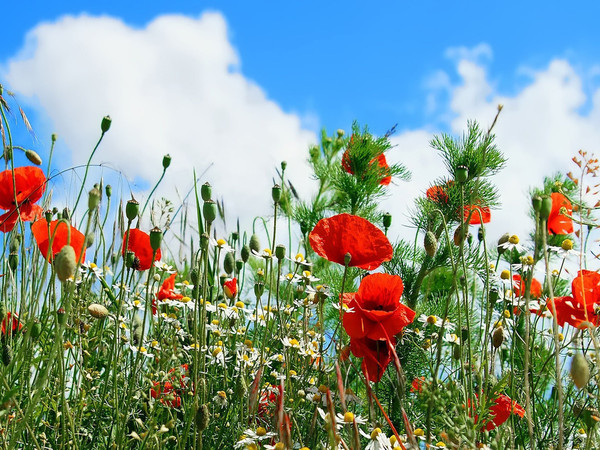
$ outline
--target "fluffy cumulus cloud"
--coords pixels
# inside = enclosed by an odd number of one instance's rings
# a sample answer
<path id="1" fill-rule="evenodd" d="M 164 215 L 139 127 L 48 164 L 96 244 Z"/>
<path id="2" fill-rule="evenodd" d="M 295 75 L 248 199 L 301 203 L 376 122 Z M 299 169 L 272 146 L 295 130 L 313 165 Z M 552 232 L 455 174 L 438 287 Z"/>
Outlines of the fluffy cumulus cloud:
<path id="1" fill-rule="evenodd" d="M 49 127 L 60 136 L 59 148 L 71 150 L 71 160 L 63 161 L 75 165 L 85 163 L 98 136 L 100 119 L 109 113 L 114 121 L 93 162 L 108 163 L 139 183 L 132 185 L 134 191 L 152 185 L 162 173 L 162 156 L 168 152 L 172 157 L 172 164 L 163 183 L 162 194 L 174 195 L 175 187 L 182 196 L 193 184 L 193 167 L 199 174 L 208 169 L 201 182 L 210 181 L 218 198 L 223 197 L 231 220 L 237 215 L 251 217 L 269 212 L 271 186 L 281 161 L 287 159 L 289 175 L 303 188 L 302 180 L 308 180 L 308 168 L 305 163 L 308 145 L 316 141 L 314 133 L 303 128 L 301 117 L 283 111 L 258 85 L 245 77 L 240 69 L 240 58 L 228 37 L 227 23 L 220 13 L 209 12 L 195 18 L 173 15 L 159 17 L 141 28 L 134 28 L 117 19 L 109 17 L 67 16 L 51 23 L 40 24 L 28 33 L 25 46 L 20 53 L 5 64 L 3 74 L 11 88 L 22 97 L 29 98 L 49 119 Z"/>
<path id="2" fill-rule="evenodd" d="M 450 82 L 454 75 L 439 71 L 427 81 L 429 107 L 436 108 L 435 115 L 444 117 L 451 133 L 459 137 L 466 128 L 468 120 L 476 120 L 485 128 L 491 124 L 500 103 L 504 107 L 494 130 L 498 146 L 508 159 L 506 167 L 495 179 L 501 195 L 502 208 L 493 212 L 488 236 L 495 239 L 505 232 L 515 233 L 526 236 L 532 226 L 528 217 L 529 200 L 528 193 L 531 186 L 542 186 L 544 176 L 549 176 L 557 172 L 566 173 L 577 168 L 570 160 L 579 149 L 600 155 L 600 89 L 589 81 L 594 74 L 579 71 L 568 61 L 560 59 L 551 60 L 543 69 L 519 68 L 515 73 L 515 78 L 526 75 L 527 81 L 522 88 L 512 95 L 504 95 L 499 91 L 489 70 L 492 53 L 488 46 L 481 45 L 473 49 L 455 49 L 447 51 L 447 56 L 454 60 L 459 82 Z M 394 138 L 399 150 L 390 155 L 411 155 L 403 160 L 413 171 L 413 183 L 400 183 L 393 188 L 392 196 L 385 205 L 399 216 L 397 222 L 406 222 L 404 217 L 411 205 L 399 204 L 396 199 L 401 192 L 404 199 L 416 195 L 422 195 L 436 177 L 445 173 L 438 157 L 428 144 L 435 129 L 407 131 Z"/>

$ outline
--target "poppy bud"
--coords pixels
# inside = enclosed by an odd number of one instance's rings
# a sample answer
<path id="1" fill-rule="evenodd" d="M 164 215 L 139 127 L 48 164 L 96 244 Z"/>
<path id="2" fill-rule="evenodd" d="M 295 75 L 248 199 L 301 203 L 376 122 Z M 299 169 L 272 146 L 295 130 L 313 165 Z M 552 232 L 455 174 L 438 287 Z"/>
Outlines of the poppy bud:
<path id="1" fill-rule="evenodd" d="M 239 259 L 235 261 L 236 271 L 237 272 L 239 273 L 243 269 L 244 261 L 240 259 Z"/>
<path id="2" fill-rule="evenodd" d="M 2 345 L 2 361 L 5 366 L 9 365 L 13 359 L 13 351 L 11 346 L 6 343 Z"/>
<path id="3" fill-rule="evenodd" d="M 158 227 L 154 227 L 150 232 L 149 234 L 150 238 L 150 245 L 154 252 L 157 252 L 160 248 L 162 242 L 163 234 L 162 230 Z"/>
<path id="4" fill-rule="evenodd" d="M 497 349 L 502 345 L 504 338 L 504 331 L 502 326 L 498 326 L 494 331 L 492 335 L 492 344 L 495 349 Z"/>
<path id="5" fill-rule="evenodd" d="M 229 275 L 234 271 L 235 264 L 235 260 L 233 252 L 227 252 L 225 255 L 223 262 L 223 267 L 225 272 Z"/>
<path id="6" fill-rule="evenodd" d="M 546 220 L 547 220 L 549 216 L 552 209 L 552 199 L 550 196 L 546 196 L 542 198 L 542 202 L 540 211 L 540 215 L 541 219 Z"/>
<path id="7" fill-rule="evenodd" d="M 254 286 L 254 292 L 256 297 L 259 298 L 261 297 L 264 292 L 264 283 L 262 282 L 256 282 Z"/>
<path id="8" fill-rule="evenodd" d="M 99 204 L 101 200 L 101 195 L 100 191 L 96 188 L 94 187 L 89 191 L 88 200 L 88 207 L 90 210 L 94 210 Z"/>
<path id="9" fill-rule="evenodd" d="M 107 132 L 110 129 L 112 120 L 108 115 L 104 117 L 103 118 L 101 122 L 101 130 L 103 134 Z"/>
<path id="10" fill-rule="evenodd" d="M 105 191 L 107 198 L 111 198 L 112 194 L 112 187 L 111 185 L 107 185 L 106 184 Z"/>
<path id="11" fill-rule="evenodd" d="M 467 227 L 466 223 L 464 227 L 461 223 L 455 230 L 453 239 L 456 246 L 459 246 L 463 243 L 468 232 L 468 225 Z"/>
<path id="12" fill-rule="evenodd" d="M 4 149 L 4 155 L 6 162 L 8 162 L 13 159 L 12 158 L 13 152 L 11 147 L 6 146 Z"/>
<path id="13" fill-rule="evenodd" d="M 253 252 L 258 253 L 260 250 L 260 241 L 258 235 L 254 234 L 253 234 L 250 239 L 249 244 L 250 250 L 255 251 Z"/>
<path id="14" fill-rule="evenodd" d="M 535 212 L 540 212 L 542 204 L 542 198 L 539 196 L 537 195 L 532 198 L 532 206 Z"/>
<path id="15" fill-rule="evenodd" d="M 243 245 L 240 252 L 242 260 L 245 264 L 248 260 L 250 255 L 250 247 L 247 245 Z"/>
<path id="16" fill-rule="evenodd" d="M 19 233 L 14 233 L 12 237 L 10 242 L 9 249 L 10 253 L 17 252 L 19 251 L 21 242 L 22 240 L 22 235 Z"/>
<path id="17" fill-rule="evenodd" d="M 2 303 L 1 301 L 0 306 L 0 323 L 5 320 L 6 314 L 6 307 L 3 301 Z"/>
<path id="18" fill-rule="evenodd" d="M 452 345 L 452 349 L 453 353 L 452 354 L 454 359 L 456 360 L 460 360 L 461 356 L 461 349 L 460 345 L 454 344 Z"/>
<path id="19" fill-rule="evenodd" d="M 66 318 L 66 313 L 65 309 L 61 307 L 57 311 L 57 316 L 58 322 L 60 325 L 64 325 L 66 322 L 67 316 Z"/>
<path id="20" fill-rule="evenodd" d="M 383 216 L 383 225 L 386 230 L 391 226 L 392 220 L 392 216 L 389 212 L 385 212 Z"/>
<path id="21" fill-rule="evenodd" d="M 16 272 L 18 265 L 19 261 L 19 257 L 18 252 L 11 252 L 9 255 L 8 259 L 10 270 L 14 273 Z"/>
<path id="22" fill-rule="evenodd" d="M 201 197 L 203 201 L 207 201 L 211 199 L 212 193 L 212 189 L 211 185 L 207 182 L 201 186 Z"/>
<path id="23" fill-rule="evenodd" d="M 500 255 L 504 253 L 506 249 L 503 245 L 504 244 L 508 242 L 510 237 L 509 233 L 504 233 L 499 239 L 497 245 L 497 250 Z"/>
<path id="24" fill-rule="evenodd" d="M 282 260 L 285 258 L 286 248 L 284 245 L 280 244 L 278 244 L 275 248 L 275 254 L 278 260 Z"/>
<path id="25" fill-rule="evenodd" d="M 581 389 L 586 386 L 589 380 L 590 376 L 590 369 L 587 361 L 584 355 L 580 353 L 576 353 L 572 360 L 571 364 L 570 373 L 572 379 L 577 388 Z"/>
<path id="26" fill-rule="evenodd" d="M 203 214 L 205 219 L 208 223 L 212 223 L 216 218 L 217 212 L 217 206 L 215 202 L 211 200 L 206 200 L 208 201 L 204 201 L 203 208 Z"/>
<path id="27" fill-rule="evenodd" d="M 40 321 L 36 319 L 33 324 L 31 330 L 30 335 L 32 339 L 38 339 L 42 332 L 42 325 Z"/>
<path id="28" fill-rule="evenodd" d="M 86 248 L 88 248 L 92 246 L 94 242 L 95 238 L 95 236 L 94 232 L 90 232 L 85 236 L 85 240 Z"/>
<path id="29" fill-rule="evenodd" d="M 55 255 L 54 264 L 56 274 L 58 278 L 61 282 L 65 282 L 68 279 L 74 276 L 77 263 L 76 256 L 74 248 L 70 245 L 66 245 Z"/>
<path id="30" fill-rule="evenodd" d="M 96 318 L 97 319 L 102 319 L 108 316 L 109 312 L 107 308 L 101 304 L 93 303 L 88 306 L 88 311 L 92 317 Z"/>
<path id="31" fill-rule="evenodd" d="M 485 237 L 485 230 L 483 226 L 480 226 L 478 230 L 478 241 L 480 242 L 484 241 Z"/>
<path id="32" fill-rule="evenodd" d="M 281 161 L 281 167 L 282 171 L 285 171 L 287 167 L 287 161 L 283 160 L 285 161 Z"/>
<path id="33" fill-rule="evenodd" d="M 56 133 L 52 133 L 51 138 L 52 142 L 56 142 L 57 138 L 57 134 Z"/>
<path id="34" fill-rule="evenodd" d="M 171 158 L 170 154 L 165 154 L 167 155 L 164 155 L 162 162 L 163 169 L 165 170 L 170 166 L 171 162 Z"/>
<path id="35" fill-rule="evenodd" d="M 131 199 L 127 201 L 125 210 L 128 221 L 131 222 L 136 219 L 139 213 L 139 202 L 134 199 Z"/>
<path id="36" fill-rule="evenodd" d="M 274 203 L 279 203 L 281 198 L 281 192 L 282 190 L 280 185 L 276 184 L 272 187 L 272 199 Z"/>
<path id="37" fill-rule="evenodd" d="M 31 150 L 27 150 L 26 149 L 25 154 L 28 160 L 34 164 L 39 166 L 43 163 L 41 158 L 35 151 Z"/>
<path id="38" fill-rule="evenodd" d="M 437 248 L 438 243 L 434 233 L 430 231 L 427 231 L 425 235 L 424 242 L 424 246 L 426 253 L 429 257 L 433 257 L 435 255 Z"/>
<path id="39" fill-rule="evenodd" d="M 198 269 L 195 268 L 190 271 L 190 279 L 193 285 L 198 285 L 200 281 L 199 273 Z"/>
<path id="40" fill-rule="evenodd" d="M 455 177 L 456 181 L 460 183 L 463 183 L 467 181 L 469 176 L 469 172 L 467 167 L 463 165 L 461 165 L 456 168 Z"/>
<path id="41" fill-rule="evenodd" d="M 203 431 L 208 427 L 210 416 L 208 407 L 205 403 L 198 408 L 196 416 L 196 424 L 198 431 Z"/>

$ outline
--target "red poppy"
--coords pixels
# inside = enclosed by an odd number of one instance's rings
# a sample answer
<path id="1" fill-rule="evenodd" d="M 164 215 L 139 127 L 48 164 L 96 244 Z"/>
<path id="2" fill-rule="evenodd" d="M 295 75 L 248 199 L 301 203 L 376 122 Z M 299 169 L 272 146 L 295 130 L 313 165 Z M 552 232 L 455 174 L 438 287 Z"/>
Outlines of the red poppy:
<path id="1" fill-rule="evenodd" d="M 33 223 L 31 229 L 40 251 L 48 262 L 52 262 L 54 257 L 64 246 L 68 244 L 69 230 L 66 223 L 62 221 L 55 220 L 51 222 L 49 227 L 45 217 Z M 74 249 L 77 261 L 81 262 L 85 260 L 86 249 L 85 244 L 85 236 L 73 226 L 70 226 L 70 244 Z M 49 254 L 49 242 L 52 238 L 52 245 L 51 254 Z"/>
<path id="2" fill-rule="evenodd" d="M 46 178 L 41 169 L 31 166 L 14 168 L 14 184 L 13 181 L 13 171 L 7 170 L 0 172 L 0 209 L 9 210 L 0 216 L 0 231 L 5 232 L 11 231 L 15 226 L 19 218 L 24 221 L 32 221 L 37 219 L 42 216 L 43 210 L 39 205 L 35 204 L 42 196 L 44 192 L 46 184 Z M 17 206 L 18 204 L 19 214 L 17 214 Z"/>
<path id="3" fill-rule="evenodd" d="M 223 286 L 224 291 L 225 295 L 228 299 L 232 299 L 236 297 L 238 291 L 237 284 L 237 280 L 238 279 L 234 278 L 233 279 L 226 281 L 225 282 Z"/>
<path id="4" fill-rule="evenodd" d="M 548 232 L 552 234 L 568 234 L 573 232 L 573 226 L 572 219 L 561 213 L 561 209 L 565 207 L 567 215 L 571 216 L 573 208 L 571 203 L 562 193 L 551 193 L 552 203 L 552 208 L 549 216 L 547 220 Z"/>
<path id="5" fill-rule="evenodd" d="M 177 300 L 183 298 L 184 295 L 174 292 L 175 284 L 176 273 L 174 273 L 166 279 L 165 279 L 160 288 L 157 295 L 158 300 L 164 301 L 165 300 Z"/>
<path id="6" fill-rule="evenodd" d="M 515 401 L 513 401 L 507 396 L 501 393 L 495 401 L 494 405 L 491 406 L 489 410 L 493 419 L 485 424 L 485 430 L 490 431 L 507 421 L 512 412 L 522 418 L 524 416 L 525 412 L 524 408 Z"/>
<path id="7" fill-rule="evenodd" d="M 468 219 L 469 215 L 471 215 L 469 222 L 469 224 L 473 225 L 477 225 L 483 223 L 489 223 L 491 219 L 491 212 L 489 207 L 485 206 L 469 205 L 464 206 L 464 220 Z M 478 212 L 478 210 L 481 214 L 481 218 Z M 473 213 L 471 214 L 471 210 Z"/>
<path id="8" fill-rule="evenodd" d="M 386 341 L 374 340 L 366 338 L 352 338 L 350 341 L 350 347 L 352 352 L 356 357 L 363 358 L 361 366 L 363 372 L 369 381 L 379 382 L 382 376 L 393 357 L 390 350 L 390 347 Z M 396 340 L 392 336 L 390 344 L 396 346 Z"/>
<path id="9" fill-rule="evenodd" d="M 6 312 L 6 316 L 3 320 L 1 324 L 1 332 L 2 336 L 6 336 L 7 332 L 7 327 L 10 328 L 11 334 L 14 335 L 24 327 L 20 322 L 18 318 L 18 314 L 16 313 Z"/>
<path id="10" fill-rule="evenodd" d="M 391 181 L 391 176 L 385 174 L 390 174 L 390 169 L 385 156 L 383 153 L 381 153 L 370 161 L 369 167 L 377 161 L 378 168 L 382 176 L 379 185 L 389 185 Z M 354 171 L 352 167 L 353 166 L 350 153 L 350 147 L 344 153 L 342 157 L 342 166 L 347 173 L 354 175 Z"/>
<path id="11" fill-rule="evenodd" d="M 410 391 L 413 392 L 421 392 L 423 388 L 423 385 L 425 381 L 425 376 L 420 376 L 422 377 L 414 378 L 411 384 L 411 388 Z"/>
<path id="12" fill-rule="evenodd" d="M 160 399 L 161 403 L 169 406 L 175 408 L 179 408 L 181 405 L 181 397 L 178 393 L 178 389 L 174 388 L 172 382 L 167 381 L 163 383 L 158 382 L 154 382 L 150 393 L 153 399 Z"/>
<path id="13" fill-rule="evenodd" d="M 312 249 L 319 255 L 331 261 L 344 265 L 345 256 L 348 252 L 351 256 L 349 266 L 357 267 L 367 270 L 373 270 L 380 266 L 382 262 L 391 260 L 393 253 L 393 249 L 384 233 L 374 225 L 361 217 L 348 214 L 341 214 L 328 218 L 320 220 L 310 234 L 309 239 Z"/>
<path id="14" fill-rule="evenodd" d="M 416 312 L 399 302 L 403 291 L 403 285 L 401 276 L 377 273 L 365 277 L 361 282 L 357 292 L 344 294 L 344 302 L 353 310 L 345 313 L 343 317 L 343 327 L 351 338 L 366 338 L 374 340 L 384 340 L 389 339 L 401 332 L 404 327 L 413 321 Z"/>
<path id="15" fill-rule="evenodd" d="M 138 229 L 131 229 L 123 236 L 123 248 L 122 253 L 124 256 L 126 252 L 125 247 L 127 243 L 127 250 L 134 252 L 135 258 L 133 268 L 140 271 L 148 270 L 154 261 L 159 261 L 161 258 L 161 252 L 160 247 L 156 252 L 155 258 L 153 260 L 153 250 L 150 244 L 150 236 L 146 233 Z"/>
<path id="16" fill-rule="evenodd" d="M 448 195 L 445 188 L 442 186 L 435 185 L 427 189 L 426 193 L 426 197 L 431 200 L 438 203 L 447 203 L 449 199 Z"/>
<path id="17" fill-rule="evenodd" d="M 520 297 L 525 295 L 525 286 L 521 287 L 522 281 L 521 275 L 515 274 L 513 277 L 513 289 L 516 296 Z M 531 282 L 530 293 L 532 298 L 540 298 L 542 294 L 542 287 L 540 282 L 534 277 Z"/>
<path id="18" fill-rule="evenodd" d="M 597 326 L 600 324 L 599 318 L 596 312 L 597 305 L 600 304 L 600 274 L 596 272 L 585 270 L 581 270 L 572 283 L 572 297 L 568 296 L 555 298 L 553 302 L 549 300 L 547 305 L 551 313 L 556 316 L 558 325 L 563 326 L 567 323 L 578 328 L 584 327 L 590 324 Z"/>

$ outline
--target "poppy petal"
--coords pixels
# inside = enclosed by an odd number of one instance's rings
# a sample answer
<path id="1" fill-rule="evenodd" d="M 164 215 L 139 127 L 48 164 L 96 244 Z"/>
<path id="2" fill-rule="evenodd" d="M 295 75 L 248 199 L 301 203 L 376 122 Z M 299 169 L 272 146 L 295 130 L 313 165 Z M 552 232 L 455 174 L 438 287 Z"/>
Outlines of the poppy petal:
<path id="1" fill-rule="evenodd" d="M 548 232 L 552 234 L 569 234 L 573 232 L 573 223 L 571 218 L 561 214 L 561 209 L 565 208 L 568 215 L 572 215 L 572 204 L 562 193 L 551 193 L 552 203 L 552 208 L 547 221 Z"/>
<path id="2" fill-rule="evenodd" d="M 25 166 L 23 167 L 18 167 L 14 169 L 14 184 L 13 181 L 13 170 L 7 170 L 0 172 L 0 209 L 13 209 L 15 206 L 15 199 L 20 204 L 24 202 L 34 203 L 42 197 L 46 184 L 46 178 L 43 172 L 40 168 L 32 166 Z"/>
<path id="3" fill-rule="evenodd" d="M 127 245 L 127 250 L 132 251 L 139 260 L 139 265 L 135 268 L 141 271 L 148 270 L 154 261 L 159 261 L 161 258 L 161 252 L 160 247 L 156 252 L 155 257 L 153 261 L 154 252 L 150 244 L 150 236 L 146 233 L 138 229 L 131 229 L 123 236 L 123 248 L 122 253 L 124 256 L 126 252 L 125 245 Z"/>
<path id="4" fill-rule="evenodd" d="M 55 220 L 50 223 L 50 227 L 48 227 L 48 222 L 43 218 L 33 223 L 31 229 L 40 251 L 47 261 L 51 262 L 56 254 L 68 243 L 69 233 L 66 222 Z M 84 261 L 86 252 L 85 241 L 85 236 L 75 228 L 70 225 L 70 244 L 75 251 L 77 261 Z M 49 255 L 49 240 L 52 239 L 52 248 Z"/>

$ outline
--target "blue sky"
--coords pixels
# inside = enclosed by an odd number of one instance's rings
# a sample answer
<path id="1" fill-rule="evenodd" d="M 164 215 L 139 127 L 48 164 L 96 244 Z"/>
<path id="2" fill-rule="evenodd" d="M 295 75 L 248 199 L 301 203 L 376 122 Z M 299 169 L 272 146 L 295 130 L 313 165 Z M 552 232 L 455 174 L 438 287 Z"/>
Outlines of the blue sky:
<path id="1" fill-rule="evenodd" d="M 379 134 L 398 124 L 388 160 L 404 162 L 414 174 L 413 182 L 392 184 L 385 207 L 394 213 L 396 230 L 401 235 L 413 197 L 421 195 L 435 178 L 443 175 L 443 167 L 427 144 L 435 132 L 461 133 L 470 118 L 489 126 L 499 103 L 505 107 L 495 130 L 500 147 L 510 160 L 497 182 L 505 208 L 494 212 L 491 233 L 526 232 L 527 190 L 555 171 L 568 172 L 570 158 L 580 148 L 600 154 L 600 33 L 596 23 L 600 7 L 593 1 L 568 6 L 544 2 L 416 2 L 182 2 L 45 2 L 33 0 L 24 5 L 13 1 L 3 6 L 3 37 L 0 49 L 0 80 L 12 89 L 37 130 L 38 142 L 21 133 L 17 137 L 46 157 L 50 132 L 58 133 L 56 168 L 83 163 L 96 140 L 101 116 L 111 114 L 114 124 L 94 161 L 122 173 L 125 197 L 130 189 L 142 198 L 161 172 L 162 155 L 170 152 L 174 160 L 163 183 L 164 195 L 175 199 L 190 187 L 193 167 L 215 186 L 214 191 L 223 195 L 233 218 L 268 212 L 270 185 L 282 158 L 288 161 L 289 176 L 300 191 L 310 196 L 311 184 L 305 161 L 307 145 L 315 142 L 320 128 L 349 130 L 354 119 Z M 77 172 L 64 183 L 77 186 Z M 108 176 L 105 168 L 97 176 Z"/>

